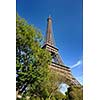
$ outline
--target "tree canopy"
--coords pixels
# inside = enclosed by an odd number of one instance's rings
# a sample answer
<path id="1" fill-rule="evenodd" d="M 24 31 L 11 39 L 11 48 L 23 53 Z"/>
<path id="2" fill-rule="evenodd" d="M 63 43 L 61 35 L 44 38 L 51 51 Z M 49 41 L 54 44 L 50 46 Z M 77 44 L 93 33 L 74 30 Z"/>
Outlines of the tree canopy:
<path id="1" fill-rule="evenodd" d="M 51 60 L 51 58 L 50 53 L 45 50 L 42 49 L 41 46 L 42 35 L 41 34 L 36 28 L 31 25 L 28 24 L 25 20 L 18 16 L 18 14 L 17 13 L 16 22 L 16 89 L 20 94 L 28 92 L 28 90 L 32 91 L 31 93 L 35 95 L 40 95 L 37 91 L 39 90 L 40 84 L 41 84 L 45 81 L 48 80 L 49 71 L 48 64 L 50 64 Z M 35 93 L 32 92 L 36 91 L 35 92 Z"/>

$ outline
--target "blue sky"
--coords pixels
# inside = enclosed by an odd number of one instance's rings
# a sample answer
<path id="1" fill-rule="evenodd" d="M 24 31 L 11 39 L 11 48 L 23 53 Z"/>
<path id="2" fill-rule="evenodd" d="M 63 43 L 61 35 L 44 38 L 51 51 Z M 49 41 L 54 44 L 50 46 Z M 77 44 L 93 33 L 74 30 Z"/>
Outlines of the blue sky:
<path id="1" fill-rule="evenodd" d="M 73 75 L 79 80 L 79 82 L 83 84 L 83 47 L 83 7 L 82 0 L 16 0 L 16 9 L 19 15 L 27 20 L 29 24 L 35 24 L 33 25 L 40 29 L 44 36 L 45 36 L 47 21 L 47 19 L 49 15 L 50 14 L 53 20 L 53 32 L 56 44 L 56 48 L 57 46 L 59 50 L 59 52 L 65 65 L 69 66 L 72 70 Z"/>

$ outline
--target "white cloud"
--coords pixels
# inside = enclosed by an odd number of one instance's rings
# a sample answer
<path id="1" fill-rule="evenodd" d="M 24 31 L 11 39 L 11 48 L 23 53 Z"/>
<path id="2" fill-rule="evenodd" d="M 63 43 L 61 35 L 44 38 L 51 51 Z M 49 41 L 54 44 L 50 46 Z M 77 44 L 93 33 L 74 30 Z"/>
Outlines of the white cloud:
<path id="1" fill-rule="evenodd" d="M 75 68 L 82 64 L 82 60 L 77 61 L 73 66 L 72 64 L 71 69 L 74 68 Z"/>

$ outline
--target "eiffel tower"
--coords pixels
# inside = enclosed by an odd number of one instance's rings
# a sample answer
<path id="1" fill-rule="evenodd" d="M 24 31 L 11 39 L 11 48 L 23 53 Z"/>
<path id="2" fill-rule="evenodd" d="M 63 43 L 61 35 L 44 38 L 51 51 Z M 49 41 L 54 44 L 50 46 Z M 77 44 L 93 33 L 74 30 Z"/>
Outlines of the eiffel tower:
<path id="1" fill-rule="evenodd" d="M 53 35 L 52 26 L 52 19 L 50 15 L 47 20 L 47 25 L 46 36 L 46 40 L 42 48 L 47 49 L 51 54 L 52 58 L 52 62 L 50 66 L 50 68 L 54 71 L 56 71 L 62 78 L 64 83 L 65 82 L 66 83 L 67 81 L 67 85 L 72 86 L 70 85 L 74 85 L 81 86 L 81 85 L 73 76 L 71 72 L 71 69 L 69 67 L 65 66 L 58 52 L 58 48 L 55 47 L 54 39 Z"/>

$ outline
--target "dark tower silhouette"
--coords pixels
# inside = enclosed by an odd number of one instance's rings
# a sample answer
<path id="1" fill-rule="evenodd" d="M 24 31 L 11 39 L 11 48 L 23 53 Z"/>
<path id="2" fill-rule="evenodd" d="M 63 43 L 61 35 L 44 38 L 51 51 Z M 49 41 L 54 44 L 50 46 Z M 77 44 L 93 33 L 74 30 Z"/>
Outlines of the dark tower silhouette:
<path id="1" fill-rule="evenodd" d="M 52 59 L 52 65 L 51 63 L 50 67 L 52 70 L 58 72 L 56 73 L 60 73 L 59 74 L 62 78 L 62 80 L 63 78 L 65 83 L 66 81 L 69 86 L 73 84 L 74 85 L 81 85 L 73 76 L 71 72 L 71 69 L 69 67 L 65 66 L 58 52 L 58 48 L 55 47 L 54 39 L 53 35 L 52 26 L 52 19 L 50 15 L 47 20 L 47 25 L 46 36 L 46 40 L 42 48 L 46 49 L 51 53 Z"/>

